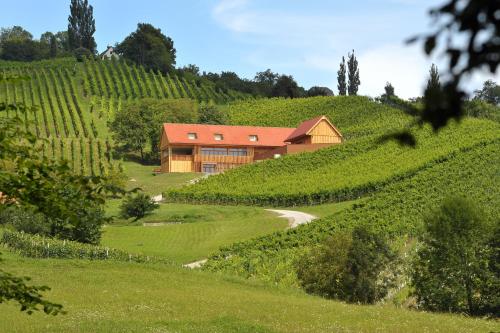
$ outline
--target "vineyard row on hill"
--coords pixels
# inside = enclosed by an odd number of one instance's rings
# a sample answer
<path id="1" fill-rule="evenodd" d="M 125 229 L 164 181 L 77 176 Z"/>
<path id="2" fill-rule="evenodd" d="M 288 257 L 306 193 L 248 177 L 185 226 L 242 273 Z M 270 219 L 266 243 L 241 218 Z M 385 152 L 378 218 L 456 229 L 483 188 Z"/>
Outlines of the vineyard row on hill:
<path id="1" fill-rule="evenodd" d="M 47 139 L 38 142 L 38 149 L 43 157 L 56 160 L 66 160 L 69 166 L 75 173 L 85 175 L 104 175 L 108 173 L 113 166 L 113 156 L 110 142 L 99 139 L 87 139 L 83 138 L 77 139 L 72 138 L 66 139 L 59 139 L 55 138 Z"/>
<path id="2" fill-rule="evenodd" d="M 452 195 L 459 195 L 472 198 L 483 211 L 487 220 L 493 223 L 497 222 L 500 211 L 500 191 L 496 185 L 500 180 L 500 141 L 480 144 L 460 153 L 445 161 L 423 170 L 408 178 L 385 187 L 380 191 L 347 209 L 298 228 L 276 233 L 245 242 L 236 243 L 219 251 L 205 264 L 204 269 L 234 274 L 248 278 L 252 277 L 274 282 L 272 284 L 296 284 L 294 260 L 309 247 L 316 245 L 337 231 L 351 228 L 355 225 L 366 224 L 382 232 L 393 240 L 406 235 L 415 236 L 420 232 L 423 216 L 440 204 L 445 197 Z"/>
<path id="3" fill-rule="evenodd" d="M 55 137 L 59 138 L 78 137 L 98 137 L 98 133 L 92 130 L 93 121 L 90 116 L 86 104 L 82 102 L 78 92 L 76 80 L 68 68 L 44 68 L 34 69 L 21 68 L 7 72 L 3 71 L 3 75 L 15 75 L 27 78 L 16 82 L 0 82 L 0 100 L 10 103 L 22 103 L 33 110 L 27 112 L 11 111 L 31 124 L 32 131 L 39 137 Z"/>
<path id="4" fill-rule="evenodd" d="M 125 62 L 112 59 L 109 61 L 100 61 L 88 60 L 84 61 L 84 73 L 83 86 L 85 95 L 94 95 L 99 96 L 131 99 L 148 97 L 155 98 L 189 98 L 204 102 L 213 101 L 219 103 L 223 103 L 248 97 L 247 95 L 233 91 L 226 92 L 216 89 L 214 85 L 210 83 L 199 81 L 189 81 L 182 77 L 174 75 L 163 75 L 159 72 L 147 71 L 141 66 L 130 65 Z"/>
<path id="5" fill-rule="evenodd" d="M 204 179 L 193 185 L 168 191 L 165 196 L 169 201 L 227 204 L 241 204 L 281 206 L 310 205 L 355 199 L 378 190 L 384 186 L 408 177 L 423 169 L 448 159 L 461 152 L 481 143 L 490 142 L 498 138 L 499 125 L 486 120 L 468 119 L 459 125 L 451 125 L 436 136 L 429 127 L 415 133 L 418 143 L 416 148 L 402 147 L 395 143 L 379 144 L 374 138 L 336 146 L 311 153 L 294 155 L 241 167 L 222 174 Z"/>

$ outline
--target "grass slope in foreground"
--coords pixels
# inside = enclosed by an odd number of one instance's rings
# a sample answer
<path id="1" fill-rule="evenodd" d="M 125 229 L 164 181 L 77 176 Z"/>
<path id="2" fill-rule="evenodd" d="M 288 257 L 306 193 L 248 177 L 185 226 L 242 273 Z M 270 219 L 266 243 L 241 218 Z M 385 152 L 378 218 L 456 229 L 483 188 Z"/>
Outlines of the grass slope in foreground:
<path id="1" fill-rule="evenodd" d="M 356 140 L 314 152 L 294 155 L 245 166 L 202 180 L 196 184 L 166 192 L 170 200 L 218 203 L 287 206 L 349 200 L 376 191 L 385 185 L 410 176 L 420 170 L 447 159 L 462 151 L 480 143 L 489 142 L 499 136 L 500 124 L 491 121 L 475 119 L 465 119 L 459 124 L 452 124 L 435 135 L 429 127 L 415 133 L 418 143 L 416 148 L 402 147 L 396 143 L 379 144 L 374 136 L 361 140 Z"/>
<path id="2" fill-rule="evenodd" d="M 358 224 L 369 224 L 393 239 L 407 235 L 412 236 L 418 235 L 424 214 L 437 207 L 447 195 L 460 195 L 472 198 L 483 211 L 487 220 L 492 223 L 498 222 L 500 214 L 500 139 L 492 143 L 479 145 L 468 151 L 462 152 L 447 161 L 431 166 L 404 180 L 395 182 L 348 208 L 336 213 L 295 229 L 266 236 L 246 242 L 238 243 L 223 249 L 208 261 L 204 269 L 235 274 L 249 278 L 254 277 L 276 283 L 294 285 L 297 281 L 293 264 L 295 257 L 309 247 L 313 246 L 340 229 L 351 228 Z"/>
<path id="3" fill-rule="evenodd" d="M 375 331 L 392 332 L 494 332 L 500 329 L 499 322 L 468 318 L 456 315 L 436 314 L 409 311 L 388 306 L 364 306 L 350 305 L 306 295 L 298 290 L 279 289 L 249 283 L 235 279 L 230 279 L 203 272 L 194 271 L 162 265 L 68 260 L 38 260 L 22 258 L 10 253 L 5 253 L 5 269 L 19 275 L 32 275 L 34 284 L 48 284 L 53 290 L 47 295 L 51 300 L 63 303 L 69 314 L 55 317 L 36 313 L 31 316 L 21 313 L 17 307 L 9 303 L 1 305 L 0 318 L 0 331 L 4 333 L 59 332 L 210 332 L 226 333 L 241 332 L 247 333 L 294 332 L 371 332 Z"/>

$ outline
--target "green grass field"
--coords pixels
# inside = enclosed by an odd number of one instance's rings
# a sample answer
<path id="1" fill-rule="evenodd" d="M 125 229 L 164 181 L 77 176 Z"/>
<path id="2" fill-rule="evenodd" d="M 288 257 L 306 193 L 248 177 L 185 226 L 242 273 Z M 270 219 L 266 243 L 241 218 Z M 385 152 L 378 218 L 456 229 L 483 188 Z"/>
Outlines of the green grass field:
<path id="1" fill-rule="evenodd" d="M 67 314 L 55 317 L 37 313 L 31 316 L 21 313 L 17 307 L 10 303 L 1 305 L 0 318 L 0 331 L 5 333 L 56 332 L 214 332 L 220 333 L 251 332 L 384 332 L 494 332 L 500 330 L 500 322 L 468 318 L 457 315 L 434 314 L 398 309 L 392 306 L 368 306 L 348 305 L 307 295 L 297 289 L 281 289 L 208 273 L 161 265 L 67 260 L 37 260 L 22 258 L 6 252 L 4 268 L 21 275 L 33 276 L 33 283 L 50 285 L 53 289 L 48 295 L 52 301 L 58 301 L 64 304 Z"/>
<path id="2" fill-rule="evenodd" d="M 134 225 L 112 225 L 105 227 L 101 244 L 114 248 L 125 250 L 129 252 L 167 258 L 175 262 L 184 263 L 205 258 L 214 252 L 220 247 L 285 229 L 288 223 L 285 219 L 279 218 L 273 213 L 258 207 L 238 207 L 207 205 L 169 204 L 161 204 L 159 209 Z M 119 202 L 114 200 L 108 207 L 108 214 L 117 214 Z M 143 222 L 153 225 L 150 223 L 171 223 L 166 225 L 154 226 L 142 226 Z M 117 223 L 123 224 L 123 220 Z"/>
<path id="3" fill-rule="evenodd" d="M 144 192 L 154 196 L 160 194 L 165 190 L 175 188 L 184 185 L 189 181 L 201 176 L 203 174 L 191 173 L 174 173 L 154 174 L 153 170 L 158 169 L 160 166 L 142 165 L 138 163 L 129 161 L 124 161 L 122 164 L 124 172 L 127 176 L 126 189 L 130 190 L 137 187 L 141 188 Z"/>

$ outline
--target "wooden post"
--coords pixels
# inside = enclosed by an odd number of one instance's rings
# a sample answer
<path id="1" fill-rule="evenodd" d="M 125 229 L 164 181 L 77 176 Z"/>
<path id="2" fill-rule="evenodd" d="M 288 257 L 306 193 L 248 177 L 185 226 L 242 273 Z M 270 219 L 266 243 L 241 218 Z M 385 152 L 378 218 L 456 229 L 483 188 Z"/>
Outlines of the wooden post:
<path id="1" fill-rule="evenodd" d="M 168 148 L 168 160 L 169 170 L 168 172 L 170 173 L 172 169 L 172 162 L 171 164 L 172 158 L 172 150 L 170 145 Z"/>

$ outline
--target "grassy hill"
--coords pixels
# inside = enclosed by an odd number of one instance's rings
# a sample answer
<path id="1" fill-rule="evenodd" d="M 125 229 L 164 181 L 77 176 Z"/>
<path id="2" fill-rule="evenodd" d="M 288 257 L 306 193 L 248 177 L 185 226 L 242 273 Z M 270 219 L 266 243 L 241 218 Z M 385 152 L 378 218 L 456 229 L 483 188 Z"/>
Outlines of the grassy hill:
<path id="1" fill-rule="evenodd" d="M 474 319 L 456 315 L 434 314 L 400 309 L 390 306 L 368 306 L 350 305 L 307 295 L 297 289 L 282 289 L 225 277 L 158 264 L 141 264 L 107 261 L 28 259 L 7 252 L 2 268 L 20 275 L 32 276 L 35 284 L 51 285 L 50 300 L 63 302 L 68 314 L 54 317 L 36 313 L 30 316 L 20 312 L 18 308 L 9 303 L 1 305 L 0 318 L 0 331 L 5 333 L 16 332 L 191 332 L 245 333 L 302 332 L 432 332 L 493 332 L 499 330 L 499 322 Z"/>
<path id="2" fill-rule="evenodd" d="M 232 91 L 225 92 L 216 90 L 214 85 L 207 81 L 195 81 L 173 75 L 165 76 L 159 73 L 147 72 L 140 66 L 129 65 L 122 61 L 103 61 L 85 60 L 82 64 L 71 58 L 54 60 L 26 63 L 0 61 L 0 76 L 17 76 L 25 79 L 13 82 L 0 81 L 0 102 L 13 104 L 22 102 L 29 107 L 36 107 L 33 112 L 23 113 L 16 111 L 10 111 L 5 115 L 10 117 L 17 115 L 31 122 L 30 128 L 39 137 L 45 139 L 37 149 L 50 158 L 69 160 L 74 170 L 80 174 L 105 174 L 113 163 L 112 149 L 113 144 L 106 124 L 126 101 L 148 97 L 155 98 L 188 98 L 203 102 L 225 103 L 236 99 L 247 98 L 247 95 Z"/>

